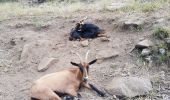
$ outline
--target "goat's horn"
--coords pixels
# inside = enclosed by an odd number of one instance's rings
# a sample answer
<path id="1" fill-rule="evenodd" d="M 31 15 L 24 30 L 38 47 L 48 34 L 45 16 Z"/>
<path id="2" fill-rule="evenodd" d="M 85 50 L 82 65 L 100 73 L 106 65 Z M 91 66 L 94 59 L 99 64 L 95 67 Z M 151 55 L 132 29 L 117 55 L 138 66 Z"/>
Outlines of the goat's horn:
<path id="1" fill-rule="evenodd" d="M 83 23 L 85 19 L 86 21 L 87 17 L 87 16 L 83 18 L 80 22 L 81 23 Z"/>
<path id="2" fill-rule="evenodd" d="M 74 54 L 76 54 L 79 58 L 81 63 L 83 61 L 80 55 L 79 54 L 74 52 Z"/>
<path id="3" fill-rule="evenodd" d="M 86 20 L 87 19 L 87 15 L 86 18 L 85 16 L 83 20 Z"/>
<path id="4" fill-rule="evenodd" d="M 85 58 L 86 62 L 88 59 L 88 55 L 90 51 L 89 49 L 86 54 Z"/>

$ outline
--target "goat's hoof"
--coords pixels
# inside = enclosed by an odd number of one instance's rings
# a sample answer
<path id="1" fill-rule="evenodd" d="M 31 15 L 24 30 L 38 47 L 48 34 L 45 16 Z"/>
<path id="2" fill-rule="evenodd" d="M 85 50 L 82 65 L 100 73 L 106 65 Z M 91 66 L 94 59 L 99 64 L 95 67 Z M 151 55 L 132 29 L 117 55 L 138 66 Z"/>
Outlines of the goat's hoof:
<path id="1" fill-rule="evenodd" d="M 77 97 L 80 98 L 82 97 L 80 93 L 78 93 Z"/>
<path id="2" fill-rule="evenodd" d="M 68 95 L 64 97 L 63 100 L 74 100 L 74 97 L 72 96 L 68 96 Z"/>
<path id="3" fill-rule="evenodd" d="M 74 97 L 74 99 L 72 100 L 80 100 L 80 98 L 78 97 Z"/>
<path id="4" fill-rule="evenodd" d="M 102 92 L 98 95 L 101 97 L 105 97 L 106 95 L 106 94 Z"/>

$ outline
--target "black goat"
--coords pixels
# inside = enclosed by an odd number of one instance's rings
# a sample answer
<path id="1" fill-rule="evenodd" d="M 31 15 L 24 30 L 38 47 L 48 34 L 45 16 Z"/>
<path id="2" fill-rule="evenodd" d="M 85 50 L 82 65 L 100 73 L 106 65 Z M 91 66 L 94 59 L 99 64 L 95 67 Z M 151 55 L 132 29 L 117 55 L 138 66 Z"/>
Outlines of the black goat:
<path id="1" fill-rule="evenodd" d="M 46 0 L 38 0 L 38 3 L 42 3 L 46 2 Z"/>
<path id="2" fill-rule="evenodd" d="M 89 38 L 104 37 L 106 37 L 105 31 L 101 29 L 97 26 L 93 24 L 89 23 L 84 23 L 81 21 L 75 25 L 77 26 L 71 30 L 69 40 L 75 40 L 80 39 L 78 40 L 83 40 L 84 37 L 86 39 Z"/>

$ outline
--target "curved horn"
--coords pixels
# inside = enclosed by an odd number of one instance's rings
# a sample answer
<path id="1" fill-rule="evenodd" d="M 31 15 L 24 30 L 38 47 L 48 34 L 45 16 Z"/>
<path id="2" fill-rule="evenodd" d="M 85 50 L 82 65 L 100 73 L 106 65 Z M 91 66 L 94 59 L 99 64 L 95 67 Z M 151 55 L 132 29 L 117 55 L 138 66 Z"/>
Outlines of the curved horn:
<path id="1" fill-rule="evenodd" d="M 85 24 L 82 22 L 85 22 L 83 21 L 87 19 L 87 16 L 83 18 L 80 22 L 81 24 Z"/>
<path id="2" fill-rule="evenodd" d="M 85 16 L 83 20 L 86 20 L 87 19 L 87 15 L 86 18 Z"/>
<path id="3" fill-rule="evenodd" d="M 79 54 L 74 52 L 74 54 L 76 54 L 79 58 L 81 63 L 83 61 L 80 55 Z"/>
<path id="4" fill-rule="evenodd" d="M 90 51 L 89 49 L 86 54 L 85 58 L 86 62 L 88 59 L 88 55 Z"/>

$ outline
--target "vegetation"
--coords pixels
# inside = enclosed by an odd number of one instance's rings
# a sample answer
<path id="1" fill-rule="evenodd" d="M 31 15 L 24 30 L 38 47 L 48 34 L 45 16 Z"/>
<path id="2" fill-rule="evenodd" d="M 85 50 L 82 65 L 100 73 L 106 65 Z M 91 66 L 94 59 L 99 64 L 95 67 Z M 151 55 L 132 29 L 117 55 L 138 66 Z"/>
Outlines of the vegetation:
<path id="1" fill-rule="evenodd" d="M 169 37 L 170 33 L 170 30 L 168 28 L 164 27 L 160 27 L 155 30 L 153 35 L 157 38 L 159 39 L 163 39 Z"/>
<path id="2" fill-rule="evenodd" d="M 16 0 L 0 0 L 0 2 L 14 2 L 18 0 Z"/>
<path id="3" fill-rule="evenodd" d="M 123 11 L 141 11 L 146 12 L 155 10 L 159 8 L 160 8 L 168 3 L 170 3 L 170 0 L 150 0 L 146 1 L 142 0 L 130 0 L 128 3 L 128 5 L 120 9 Z"/>
<path id="4" fill-rule="evenodd" d="M 40 15 L 44 13 L 50 13 L 54 15 L 55 16 L 70 16 L 72 13 L 73 12 L 85 10 L 98 11 L 114 11 L 114 9 L 108 9 L 108 5 L 109 5 L 114 1 L 112 0 L 99 0 L 101 1 L 95 0 L 94 1 L 92 0 L 45 0 L 50 2 L 43 3 L 38 5 L 37 4 L 33 5 L 28 5 L 17 2 L 8 2 L 11 1 L 18 1 L 16 0 L 0 0 L 0 2 L 6 2 L 4 3 L 0 3 L 0 21 L 15 16 L 19 16 Z M 127 2 L 127 6 L 124 7 L 120 10 L 127 11 L 133 11 L 137 10 L 142 11 L 151 11 L 164 5 L 170 2 L 170 0 L 155 0 L 151 2 L 140 2 L 143 0 L 130 0 Z M 94 2 L 89 2 L 92 1 L 93 1 Z"/>
<path id="5" fill-rule="evenodd" d="M 105 3 L 103 2 L 107 0 L 101 0 L 101 2 L 95 3 L 87 4 L 83 2 L 70 2 L 73 0 L 66 0 L 69 2 L 58 2 L 56 1 L 52 2 L 48 2 L 38 5 L 28 5 L 16 2 L 12 2 L 0 3 L 0 21 L 6 19 L 11 18 L 9 17 L 26 16 L 33 15 L 35 16 L 47 13 L 49 14 L 53 14 L 55 16 L 68 16 L 72 15 L 72 12 L 74 12 L 82 10 L 87 10 L 91 9 L 93 11 L 98 11 L 102 9 L 103 9 L 108 1 Z"/>

